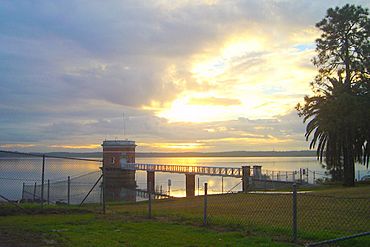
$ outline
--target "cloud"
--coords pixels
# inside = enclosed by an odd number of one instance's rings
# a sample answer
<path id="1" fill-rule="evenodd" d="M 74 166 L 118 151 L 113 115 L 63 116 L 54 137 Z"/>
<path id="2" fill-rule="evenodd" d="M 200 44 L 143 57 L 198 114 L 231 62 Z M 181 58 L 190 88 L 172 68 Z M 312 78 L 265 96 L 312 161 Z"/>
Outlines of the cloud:
<path id="1" fill-rule="evenodd" d="M 236 99 L 227 98 L 207 97 L 209 98 L 190 98 L 189 103 L 189 104 L 196 105 L 217 105 L 226 106 L 239 105 L 241 104 L 240 100 Z"/>
<path id="2" fill-rule="evenodd" d="M 72 147 L 93 147 L 103 139 L 122 136 L 122 111 L 127 117 L 127 135 L 143 144 L 143 150 L 150 150 L 150 142 L 155 150 L 161 150 L 171 146 L 178 147 L 194 144 L 203 150 L 257 149 L 271 149 L 275 140 L 280 142 L 279 147 L 286 149 L 304 149 L 303 126 L 298 118 L 292 113 L 295 103 L 309 92 L 309 82 L 316 73 L 310 61 L 314 54 L 313 43 L 318 34 L 313 25 L 323 17 L 327 8 L 344 4 L 344 1 L 249 1 L 71 1 L 55 2 L 33 1 L 3 1 L 0 14 L 0 144 L 33 150 L 65 148 L 77 151 Z M 368 7 L 367 1 L 350 1 Z M 271 141 L 256 143 L 258 138 Z"/>

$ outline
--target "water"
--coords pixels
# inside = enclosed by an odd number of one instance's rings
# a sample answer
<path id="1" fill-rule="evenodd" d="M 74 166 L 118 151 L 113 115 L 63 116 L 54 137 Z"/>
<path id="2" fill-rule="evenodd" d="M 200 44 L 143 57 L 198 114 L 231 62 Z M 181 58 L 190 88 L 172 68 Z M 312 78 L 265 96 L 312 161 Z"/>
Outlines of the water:
<path id="1" fill-rule="evenodd" d="M 316 172 L 316 178 L 321 177 L 325 171 L 315 157 L 213 157 L 157 158 L 136 158 L 136 163 L 163 164 L 190 165 L 224 167 L 240 167 L 243 165 L 261 165 L 263 172 L 292 171 L 302 168 Z M 12 200 L 19 200 L 22 196 L 22 190 L 23 182 L 29 185 L 40 184 L 41 180 L 42 158 L 0 158 L 0 194 Z M 83 186 L 85 191 L 79 191 L 76 201 L 81 199 L 81 198 L 95 182 L 100 175 L 101 162 L 61 159 L 47 158 L 45 165 L 45 181 L 50 180 L 52 184 L 57 181 L 66 181 L 69 175 L 73 184 Z M 213 176 L 196 176 L 196 194 L 203 194 L 203 184 L 207 181 L 209 193 L 215 193 L 226 192 L 230 190 L 235 191 L 241 190 L 240 178 L 224 178 Z M 156 172 L 156 187 L 158 191 L 161 190 L 166 194 L 169 190 L 171 196 L 185 196 L 185 174 L 180 174 L 166 173 Z M 146 189 L 146 172 L 140 171 L 136 171 L 136 181 L 139 189 Z M 358 165 L 356 168 L 356 178 L 361 177 L 369 173 L 364 166 Z M 169 189 L 168 182 L 169 178 L 171 181 L 171 185 Z M 60 182 L 61 186 L 65 187 L 65 183 Z M 89 173 L 89 176 L 79 176 Z"/>
<path id="2" fill-rule="evenodd" d="M 266 173 L 270 174 L 275 171 L 275 175 L 280 171 L 283 177 L 286 172 L 298 171 L 302 168 L 310 171 L 309 173 L 310 177 L 308 181 L 312 182 L 313 176 L 313 172 L 314 170 L 316 179 L 325 177 L 325 170 L 320 163 L 315 157 L 182 157 L 178 157 L 174 158 L 170 157 L 166 157 L 160 158 L 156 157 L 154 158 L 136 158 L 137 163 L 162 164 L 189 165 L 223 167 L 240 167 L 244 165 L 250 165 L 248 166 L 258 165 L 262 165 L 262 173 Z M 196 176 L 196 190 L 195 194 L 204 194 L 203 186 L 206 181 L 208 184 L 208 193 L 218 193 L 232 191 L 241 191 L 241 179 L 228 177 L 223 178 L 223 183 L 221 177 L 215 176 Z M 161 185 L 164 192 L 168 192 L 168 179 L 171 179 L 171 184 L 172 184 L 170 192 L 172 196 L 185 196 L 185 174 L 176 174 L 156 172 L 156 184 L 157 190 L 161 188 Z M 146 172 L 137 171 L 136 180 L 139 187 L 145 189 L 146 187 Z M 356 167 L 356 179 L 365 175 L 370 172 L 363 166 L 358 164 Z"/>

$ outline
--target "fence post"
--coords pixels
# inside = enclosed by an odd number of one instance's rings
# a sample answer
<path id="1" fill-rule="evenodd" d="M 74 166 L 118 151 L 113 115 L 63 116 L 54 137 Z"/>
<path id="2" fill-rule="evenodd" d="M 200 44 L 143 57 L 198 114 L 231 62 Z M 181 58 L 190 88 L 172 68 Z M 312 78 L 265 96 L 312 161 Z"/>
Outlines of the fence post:
<path id="1" fill-rule="evenodd" d="M 44 182 L 45 166 L 45 153 L 43 156 L 42 167 L 42 171 L 41 186 L 41 208 L 43 207 L 44 199 Z"/>
<path id="2" fill-rule="evenodd" d="M 24 198 L 25 187 L 25 184 L 23 181 L 22 190 L 22 202 Z"/>
<path id="3" fill-rule="evenodd" d="M 297 187 L 296 183 L 293 184 L 292 193 L 292 206 L 292 234 L 293 242 L 296 242 L 297 240 Z"/>
<path id="4" fill-rule="evenodd" d="M 306 169 L 306 173 L 307 183 L 309 183 L 309 171 L 307 167 Z"/>
<path id="5" fill-rule="evenodd" d="M 223 195 L 224 191 L 224 178 L 222 175 L 221 180 L 222 178 L 221 184 L 222 190 L 221 191 Z"/>
<path id="6" fill-rule="evenodd" d="M 151 219 L 152 217 L 152 195 L 150 191 L 147 193 L 149 193 L 148 208 L 148 218 Z"/>
<path id="7" fill-rule="evenodd" d="M 36 192 L 37 182 L 35 182 L 34 187 L 33 198 L 33 202 L 35 202 L 36 196 Z"/>
<path id="8" fill-rule="evenodd" d="M 106 185 L 105 168 L 103 163 L 102 171 L 103 175 L 102 188 L 102 206 L 103 214 L 107 213 L 106 212 Z"/>
<path id="9" fill-rule="evenodd" d="M 317 183 L 314 181 L 316 180 L 315 177 L 315 171 L 313 171 L 313 184 Z"/>
<path id="10" fill-rule="evenodd" d="M 47 183 L 47 203 L 49 206 L 50 202 L 50 181 L 48 178 Z"/>
<path id="11" fill-rule="evenodd" d="M 100 186 L 100 190 L 99 201 L 99 205 L 102 206 L 102 201 L 103 197 L 102 192 L 102 186 Z"/>
<path id="12" fill-rule="evenodd" d="M 203 218 L 203 225 L 206 226 L 207 224 L 207 194 L 208 190 L 207 188 L 208 184 L 206 182 L 204 185 L 204 203 Z"/>
<path id="13" fill-rule="evenodd" d="M 242 166 L 242 188 L 243 192 L 247 193 L 249 188 L 250 172 L 250 166 Z"/>
<path id="14" fill-rule="evenodd" d="M 70 176 L 68 176 L 67 185 L 67 204 L 70 205 Z"/>

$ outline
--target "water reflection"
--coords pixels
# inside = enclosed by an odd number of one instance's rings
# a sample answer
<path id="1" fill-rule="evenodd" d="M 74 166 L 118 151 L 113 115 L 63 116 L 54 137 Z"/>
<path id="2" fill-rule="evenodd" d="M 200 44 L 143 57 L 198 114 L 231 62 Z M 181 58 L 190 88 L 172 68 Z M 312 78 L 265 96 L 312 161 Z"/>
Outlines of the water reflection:
<path id="1" fill-rule="evenodd" d="M 226 167 L 239 167 L 243 165 L 262 165 L 262 171 L 277 171 L 281 170 L 286 171 L 299 170 L 299 168 L 307 168 L 311 170 L 323 173 L 325 171 L 314 157 L 211 157 L 191 158 L 136 158 L 137 163 L 169 164 Z M 54 192 L 60 191 L 58 199 L 65 198 L 67 177 L 70 176 L 72 181 L 71 193 L 74 193 L 76 202 L 81 201 L 83 197 L 94 184 L 99 176 L 101 163 L 88 161 L 59 159 L 46 158 L 45 171 L 45 182 L 49 179 L 51 184 L 55 183 L 55 188 L 61 188 Z M 0 194 L 14 200 L 20 199 L 22 195 L 22 190 L 23 182 L 31 186 L 36 182 L 38 186 L 41 182 L 42 158 L 0 158 Z M 122 181 L 115 179 L 111 180 L 107 179 L 107 199 L 128 201 L 133 200 L 141 200 L 137 197 L 135 198 L 134 188 L 146 190 L 146 172 L 138 171 L 135 174 L 134 179 L 130 179 L 128 184 Z M 206 181 L 208 184 L 208 189 L 209 193 L 217 193 L 226 192 L 232 189 L 234 191 L 241 190 L 240 178 L 224 178 L 222 183 L 222 177 L 206 176 L 196 176 L 195 195 L 204 193 L 203 186 Z M 185 196 L 185 174 L 155 172 L 155 186 L 157 191 L 167 192 L 170 189 L 170 195 L 180 197 Z M 363 176 L 367 174 L 366 168 L 361 165 L 356 165 L 356 176 Z M 95 202 L 99 202 L 101 189 L 99 184 L 94 191 L 92 197 Z M 80 177 L 81 175 L 96 171 L 95 175 Z M 171 187 L 168 186 L 168 179 L 171 179 Z"/>
<path id="2" fill-rule="evenodd" d="M 107 170 L 104 183 L 105 183 L 106 201 L 115 201 L 136 202 L 136 186 L 137 188 L 135 177 L 135 171 L 124 171 L 117 169 L 112 170 Z"/>

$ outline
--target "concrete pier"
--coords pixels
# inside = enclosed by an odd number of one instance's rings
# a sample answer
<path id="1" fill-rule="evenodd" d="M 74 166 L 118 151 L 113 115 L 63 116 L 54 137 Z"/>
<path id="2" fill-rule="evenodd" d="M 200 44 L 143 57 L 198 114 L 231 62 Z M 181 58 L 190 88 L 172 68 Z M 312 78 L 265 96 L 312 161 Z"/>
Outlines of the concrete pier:
<path id="1" fill-rule="evenodd" d="M 242 166 L 242 190 L 243 192 L 247 192 L 249 188 L 250 178 L 250 166 Z"/>
<path id="2" fill-rule="evenodd" d="M 262 166 L 260 166 L 254 165 L 253 168 L 253 177 L 259 179 L 263 178 L 262 177 Z"/>
<path id="3" fill-rule="evenodd" d="M 185 174 L 186 178 L 186 197 L 191 197 L 195 196 L 195 174 Z"/>
<path id="4" fill-rule="evenodd" d="M 155 172 L 153 171 L 147 171 L 147 191 L 151 193 L 154 193 L 155 191 Z"/>

